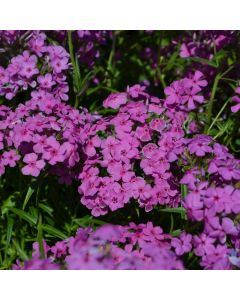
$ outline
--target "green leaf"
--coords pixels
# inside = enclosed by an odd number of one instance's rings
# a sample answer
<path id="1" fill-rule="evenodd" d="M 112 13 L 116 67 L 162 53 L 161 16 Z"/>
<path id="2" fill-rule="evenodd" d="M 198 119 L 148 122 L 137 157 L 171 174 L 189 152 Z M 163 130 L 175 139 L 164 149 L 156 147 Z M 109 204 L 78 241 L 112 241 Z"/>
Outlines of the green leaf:
<path id="1" fill-rule="evenodd" d="M 3 203 L 1 207 L 1 209 L 2 215 L 6 214 L 10 209 L 11 208 L 15 206 L 15 202 L 12 201 L 13 198 L 14 200 L 14 195 L 12 195 L 8 197 Z"/>
<path id="2" fill-rule="evenodd" d="M 240 138 L 236 139 L 236 144 L 239 145 L 240 145 L 240 139 L 238 139 Z"/>
<path id="3" fill-rule="evenodd" d="M 21 248 L 17 242 L 18 241 L 13 240 L 13 243 L 18 253 L 20 258 L 23 260 L 27 260 L 29 259 L 27 255 L 23 249 L 21 249 Z"/>
<path id="4" fill-rule="evenodd" d="M 44 204 L 40 203 L 39 206 L 43 211 L 47 213 L 51 216 L 52 216 L 53 209 L 50 207 Z"/>
<path id="5" fill-rule="evenodd" d="M 36 225 L 37 223 L 37 219 L 24 211 L 16 208 L 11 207 L 13 208 L 8 209 L 17 215 L 21 218 L 25 220 L 31 224 L 32 225 Z"/>
<path id="6" fill-rule="evenodd" d="M 49 225 L 42 225 L 42 230 L 45 231 L 50 234 L 58 238 L 62 239 L 66 239 L 67 237 L 66 235 L 59 230 Z"/>
<path id="7" fill-rule="evenodd" d="M 173 214 L 171 214 L 171 218 L 170 229 L 170 233 L 172 233 L 174 226 L 174 219 Z"/>
<path id="8" fill-rule="evenodd" d="M 81 81 L 81 74 L 80 72 L 79 61 L 76 53 L 75 56 L 75 60 L 76 68 L 76 72 L 79 84 Z"/>
<path id="9" fill-rule="evenodd" d="M 163 71 L 163 72 L 167 72 L 167 71 L 171 70 L 174 65 L 175 62 L 179 55 L 179 51 L 177 51 L 173 53 L 169 59 L 166 66 Z"/>
<path id="10" fill-rule="evenodd" d="M 45 256 L 44 249 L 43 241 L 42 228 L 42 217 L 40 213 L 39 217 L 38 224 L 37 228 L 38 227 L 37 240 L 39 247 L 40 253 L 42 260 Z"/>
<path id="11" fill-rule="evenodd" d="M 6 242 L 5 251 L 7 252 L 10 242 L 12 234 L 13 224 L 13 219 L 8 216 L 7 229 L 7 235 Z"/>
<path id="12" fill-rule="evenodd" d="M 181 234 L 181 230 L 179 229 L 172 231 L 171 235 L 174 237 L 176 237 L 180 235 Z"/>
<path id="13" fill-rule="evenodd" d="M 35 190 L 31 188 L 33 187 L 29 186 L 26 196 L 24 200 L 24 201 L 22 209 L 24 210 L 27 204 Z"/>
<path id="14" fill-rule="evenodd" d="M 204 64 L 206 64 L 215 68 L 217 68 L 217 66 L 214 62 L 203 58 L 197 57 L 191 57 L 190 60 Z"/>
<path id="15" fill-rule="evenodd" d="M 186 197 L 188 190 L 186 185 L 182 184 L 181 187 L 181 198 L 184 199 Z"/>
<path id="16" fill-rule="evenodd" d="M 183 207 L 179 207 L 177 208 L 168 208 L 160 209 L 161 212 L 175 213 L 184 214 L 186 213 L 186 211 Z"/>

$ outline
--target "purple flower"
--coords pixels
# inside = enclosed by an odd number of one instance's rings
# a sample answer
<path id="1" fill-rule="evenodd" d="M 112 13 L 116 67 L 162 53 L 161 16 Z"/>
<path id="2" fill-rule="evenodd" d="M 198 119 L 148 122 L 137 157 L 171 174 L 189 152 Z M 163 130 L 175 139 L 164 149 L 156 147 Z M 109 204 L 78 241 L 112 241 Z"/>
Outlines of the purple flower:
<path id="1" fill-rule="evenodd" d="M 207 81 L 202 78 L 204 77 L 203 73 L 197 70 L 189 80 L 188 78 L 188 82 L 187 84 L 191 87 L 195 88 L 199 88 L 207 86 Z"/>
<path id="2" fill-rule="evenodd" d="M 239 111 L 240 109 L 240 96 L 239 98 L 240 91 L 240 87 L 237 87 L 236 90 L 237 95 L 236 95 L 233 97 L 232 98 L 233 101 L 236 102 L 237 102 L 237 104 L 231 107 L 231 111 L 235 113 Z"/>
<path id="3" fill-rule="evenodd" d="M 65 155 L 64 155 L 66 151 L 65 147 L 58 142 L 54 137 L 49 137 L 47 140 L 47 146 L 43 154 L 43 158 L 49 162 L 49 164 L 53 165 L 57 163 L 58 162 L 63 162 L 65 158 Z"/>
<path id="4" fill-rule="evenodd" d="M 104 100 L 103 105 L 106 108 L 110 107 L 111 108 L 116 109 L 120 107 L 121 105 L 126 104 L 127 100 L 127 94 L 125 93 L 113 93 L 115 94 L 111 94 L 108 98 Z"/>
<path id="5" fill-rule="evenodd" d="M 191 251 L 192 247 L 192 235 L 184 232 L 184 233 L 181 234 L 179 238 L 173 238 L 171 241 L 171 246 L 175 249 L 175 253 L 180 256 Z"/>
<path id="6" fill-rule="evenodd" d="M 194 253 L 198 256 L 202 256 L 206 254 L 206 253 L 212 251 L 210 250 L 215 248 L 214 247 L 215 238 L 210 237 L 203 233 L 198 236 L 197 235 L 193 237 L 193 239 Z"/>
<path id="7" fill-rule="evenodd" d="M 51 74 L 47 74 L 43 76 L 43 75 L 38 76 L 38 79 L 37 80 L 41 88 L 45 89 L 49 89 L 56 83 L 53 79 Z"/>
<path id="8" fill-rule="evenodd" d="M 150 141 L 151 139 L 151 132 L 147 126 L 142 126 L 144 127 L 138 127 L 136 130 L 136 137 L 140 140 L 146 142 L 146 141 Z"/>
<path id="9" fill-rule="evenodd" d="M 128 87 L 127 90 L 128 95 L 133 98 L 138 98 L 140 96 L 146 96 L 148 95 L 144 92 L 146 88 L 147 87 L 143 86 L 137 84 L 131 87 Z"/>
<path id="10" fill-rule="evenodd" d="M 7 166 L 8 164 L 10 167 L 14 167 L 16 166 L 16 162 L 20 159 L 20 155 L 17 154 L 15 150 L 11 150 L 7 152 L 5 152 L 3 153 L 2 158 L 3 165 Z"/>
<path id="11" fill-rule="evenodd" d="M 29 79 L 30 78 L 34 75 L 38 74 L 39 72 L 39 71 L 36 67 L 35 63 L 29 62 L 28 62 L 24 64 L 20 72 L 21 75 Z"/>
<path id="12" fill-rule="evenodd" d="M 31 175 L 35 177 L 39 176 L 41 170 L 44 168 L 45 164 L 44 160 L 38 160 L 38 156 L 35 153 L 25 154 L 23 161 L 27 164 L 26 166 L 22 168 L 22 173 L 25 175 Z"/>
<path id="13" fill-rule="evenodd" d="M 209 137 L 205 136 L 198 136 L 198 137 L 189 142 L 188 148 L 191 154 L 197 154 L 195 155 L 201 157 L 205 156 L 206 153 L 212 153 L 213 151 L 209 144 L 211 141 L 211 139 Z"/>

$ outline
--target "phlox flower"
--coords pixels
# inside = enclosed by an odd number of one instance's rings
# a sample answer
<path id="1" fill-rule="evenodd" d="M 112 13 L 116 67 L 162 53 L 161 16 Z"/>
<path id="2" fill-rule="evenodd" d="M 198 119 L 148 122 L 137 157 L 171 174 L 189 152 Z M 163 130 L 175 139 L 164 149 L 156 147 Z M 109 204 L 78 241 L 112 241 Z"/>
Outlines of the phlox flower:
<path id="1" fill-rule="evenodd" d="M 44 160 L 38 160 L 38 156 L 34 153 L 30 153 L 25 155 L 23 161 L 27 164 L 26 166 L 22 168 L 22 173 L 25 175 L 31 175 L 35 177 L 38 177 L 40 173 L 40 171 L 44 168 L 45 164 Z"/>

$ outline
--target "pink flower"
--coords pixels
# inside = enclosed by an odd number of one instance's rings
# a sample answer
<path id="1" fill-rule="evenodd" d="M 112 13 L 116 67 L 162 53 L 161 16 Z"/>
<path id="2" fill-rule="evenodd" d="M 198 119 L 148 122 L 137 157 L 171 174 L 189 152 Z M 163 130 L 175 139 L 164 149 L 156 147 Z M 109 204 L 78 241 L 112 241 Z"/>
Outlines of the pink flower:
<path id="1" fill-rule="evenodd" d="M 128 94 L 133 98 L 138 98 L 140 96 L 147 96 L 147 94 L 143 91 L 147 88 L 144 86 L 142 86 L 138 84 L 135 85 L 131 87 L 128 87 L 127 90 Z"/>
<path id="2" fill-rule="evenodd" d="M 25 63 L 22 68 L 20 72 L 21 75 L 29 79 L 30 78 L 34 75 L 38 74 L 39 72 L 39 71 L 36 67 L 35 63 L 29 62 L 27 63 Z"/>
<path id="3" fill-rule="evenodd" d="M 157 131 L 161 133 L 163 130 L 165 126 L 165 121 L 161 119 L 153 119 L 150 123 L 150 128 Z"/>
<path id="4" fill-rule="evenodd" d="M 2 158 L 3 165 L 7 166 L 8 164 L 11 167 L 15 167 L 16 165 L 16 160 L 17 162 L 20 158 L 20 155 L 17 154 L 15 150 L 11 150 L 7 152 L 4 152 Z"/>
<path id="5" fill-rule="evenodd" d="M 152 158 L 156 153 L 158 149 L 157 145 L 152 143 L 148 143 L 148 144 L 144 146 L 142 150 L 143 152 L 144 157 L 148 158 Z"/>
<path id="6" fill-rule="evenodd" d="M 65 57 L 61 59 L 54 59 L 54 60 L 50 62 L 50 64 L 52 67 L 54 71 L 54 72 L 59 73 L 60 73 L 64 70 L 67 70 L 68 68 L 68 58 Z"/>
<path id="7" fill-rule="evenodd" d="M 198 156 L 201 157 L 205 156 L 206 153 L 211 153 L 213 152 L 212 147 L 209 146 L 209 144 L 211 141 L 212 140 L 208 138 L 210 137 L 204 136 L 201 136 L 197 137 L 193 140 L 190 143 L 188 147 L 191 154 L 195 153 L 197 157 Z"/>
<path id="8" fill-rule="evenodd" d="M 236 93 L 239 95 L 236 95 L 233 97 L 232 98 L 233 101 L 237 103 L 237 104 L 231 107 L 231 111 L 235 113 L 239 111 L 240 109 L 240 96 L 239 98 L 240 91 L 240 87 L 237 87 L 236 89 Z"/>
<path id="9" fill-rule="evenodd" d="M 174 81 L 170 86 L 165 88 L 164 91 L 164 92 L 167 96 L 166 98 L 166 102 L 168 105 L 172 105 L 176 103 L 180 103 L 183 95 L 184 95 L 184 91 L 182 83 L 182 81 Z"/>
<path id="10" fill-rule="evenodd" d="M 65 158 L 65 155 L 64 155 L 66 151 L 65 147 L 61 146 L 59 142 L 52 136 L 47 139 L 47 147 L 44 152 L 43 154 L 43 158 L 46 160 L 48 160 L 49 164 L 54 165 L 58 162 L 63 162 Z"/>
<path id="11" fill-rule="evenodd" d="M 197 256 L 202 256 L 208 252 L 209 252 L 214 249 L 214 245 L 213 245 L 215 241 L 215 238 L 210 237 L 204 233 L 203 233 L 198 236 L 196 234 L 193 238 L 194 252 Z"/>
<path id="12" fill-rule="evenodd" d="M 42 75 L 38 76 L 37 80 L 40 85 L 40 87 L 45 88 L 43 89 L 48 89 L 52 87 L 52 86 L 57 82 L 53 81 L 52 75 L 48 73 L 49 74 L 44 75 L 44 76 Z"/>
<path id="13" fill-rule="evenodd" d="M 142 141 L 147 142 L 145 141 L 150 141 L 151 139 L 151 133 L 148 127 L 149 126 L 144 125 L 146 126 L 141 127 L 137 127 L 136 132 L 136 137 L 140 139 Z"/>
<path id="14" fill-rule="evenodd" d="M 192 238 L 191 234 L 186 234 L 188 233 L 183 232 L 180 236 L 179 238 L 173 238 L 171 242 L 172 247 L 176 248 L 175 249 L 176 254 L 181 256 L 182 255 L 185 253 L 190 252 L 192 248 Z"/>
<path id="15" fill-rule="evenodd" d="M 41 170 L 44 168 L 45 164 L 44 160 L 38 160 L 38 156 L 35 153 L 25 154 L 23 161 L 28 164 L 26 166 L 22 168 L 22 173 L 25 175 L 31 175 L 35 177 L 39 176 Z"/>
<path id="16" fill-rule="evenodd" d="M 219 174 L 226 180 L 230 180 L 234 179 L 239 180 L 240 178 L 240 169 L 238 169 L 232 165 L 228 165 L 230 166 L 219 167 L 218 170 Z"/>
<path id="17" fill-rule="evenodd" d="M 131 171 L 130 170 L 130 166 L 125 164 L 116 164 L 115 166 L 111 168 L 111 174 L 114 179 L 114 180 L 118 181 L 118 180 L 122 179 L 123 182 L 129 182 L 129 180 L 133 177 L 135 173 Z"/>
<path id="18" fill-rule="evenodd" d="M 207 81 L 202 79 L 203 75 L 204 77 L 203 73 L 197 70 L 198 71 L 195 71 L 194 75 L 189 79 L 188 80 L 188 86 L 190 86 L 195 88 L 204 87 L 208 85 Z"/>
<path id="19" fill-rule="evenodd" d="M 90 139 L 86 146 L 86 154 L 91 157 L 95 155 L 96 153 L 96 149 L 94 148 L 100 147 L 101 143 L 101 139 L 97 136 L 94 136 L 94 137 Z"/>
<path id="20" fill-rule="evenodd" d="M 101 148 L 104 150 L 102 151 L 105 158 L 108 158 L 112 156 L 116 150 L 117 149 L 117 145 L 119 145 L 119 141 L 113 137 L 109 136 L 111 137 L 107 137 L 107 139 L 103 140 L 101 144 Z"/>
<path id="21" fill-rule="evenodd" d="M 182 101 L 183 99 L 183 103 L 187 103 L 187 106 L 189 110 L 192 110 L 196 108 L 195 102 L 197 102 L 201 104 L 204 102 L 204 97 L 200 95 L 197 95 L 201 90 L 202 89 L 197 86 L 196 86 L 189 88 L 187 92 L 187 95 L 183 96 Z"/>
<path id="22" fill-rule="evenodd" d="M 120 114 L 114 119 L 112 123 L 115 125 L 115 130 L 117 134 L 120 134 L 126 132 L 131 132 L 133 123 L 130 119 L 130 116 L 127 114 L 124 113 Z"/>
<path id="23" fill-rule="evenodd" d="M 109 107 L 115 109 L 119 108 L 121 105 L 126 104 L 127 100 L 127 94 L 125 93 L 114 93 L 109 95 L 108 98 L 103 101 L 103 107 L 107 108 Z"/>
<path id="24" fill-rule="evenodd" d="M 142 232 L 143 232 L 145 236 L 144 238 L 146 241 L 150 241 L 154 242 L 156 238 L 158 240 L 163 240 L 164 238 L 164 236 L 162 228 L 157 226 L 155 228 L 152 223 L 153 222 L 148 222 Z"/>

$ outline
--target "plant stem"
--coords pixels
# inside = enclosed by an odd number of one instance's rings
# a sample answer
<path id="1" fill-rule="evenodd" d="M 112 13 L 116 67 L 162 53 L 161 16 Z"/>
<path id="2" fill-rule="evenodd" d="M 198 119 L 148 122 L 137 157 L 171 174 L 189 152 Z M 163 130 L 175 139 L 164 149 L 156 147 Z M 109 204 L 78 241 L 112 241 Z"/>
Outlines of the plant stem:
<path id="1" fill-rule="evenodd" d="M 73 69 L 76 70 L 76 66 L 75 61 L 73 48 L 72 39 L 72 35 L 71 31 L 68 31 L 68 43 L 70 55 L 72 66 L 73 64 Z"/>
<path id="2" fill-rule="evenodd" d="M 36 205 L 38 214 L 37 223 L 37 241 L 39 246 L 40 258 L 42 258 L 42 260 L 45 256 L 43 243 L 42 230 L 42 216 L 39 210 L 40 191 L 40 190 L 42 183 L 43 178 L 40 178 L 40 180 L 38 184 L 36 195 Z"/>
<path id="3" fill-rule="evenodd" d="M 207 131 L 207 133 L 208 135 L 210 131 L 213 126 L 216 122 L 223 111 L 231 99 L 232 98 L 229 98 L 222 107 L 220 111 L 219 111 L 217 115 L 214 119 L 210 126 L 209 127 Z"/>
<path id="4" fill-rule="evenodd" d="M 72 38 L 72 33 L 69 29 L 68 34 L 68 44 L 70 55 L 71 62 L 73 67 L 73 83 L 74 91 L 76 94 L 75 102 L 74 107 L 77 108 L 79 104 L 79 96 L 77 95 L 79 92 L 81 88 L 81 78 L 80 80 L 78 65 L 76 64 L 73 47 Z"/>
<path id="5" fill-rule="evenodd" d="M 37 229 L 38 229 L 37 237 L 37 241 L 39 245 L 39 250 L 41 259 L 45 258 L 44 247 L 43 243 L 42 230 L 42 216 L 43 215 L 39 214 L 38 221 Z"/>
<path id="6" fill-rule="evenodd" d="M 207 115 L 206 122 L 204 130 L 205 133 L 207 133 L 210 122 L 212 117 L 213 103 L 217 88 L 218 84 L 219 81 L 221 77 L 220 78 L 220 74 L 217 74 L 215 78 L 210 99 L 207 106 Z"/>

